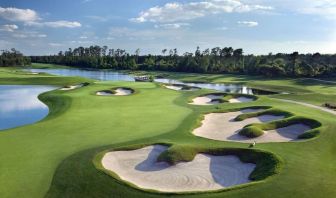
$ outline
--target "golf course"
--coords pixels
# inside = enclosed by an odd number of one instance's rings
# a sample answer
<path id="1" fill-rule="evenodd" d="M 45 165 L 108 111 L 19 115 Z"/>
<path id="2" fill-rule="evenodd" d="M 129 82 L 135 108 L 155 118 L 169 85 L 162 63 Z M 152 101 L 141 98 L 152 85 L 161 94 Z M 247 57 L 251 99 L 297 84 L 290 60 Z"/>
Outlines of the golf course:
<path id="1" fill-rule="evenodd" d="M 0 68 L 0 87 L 5 85 L 40 86 L 54 86 L 52 90 L 39 94 L 37 99 L 48 107 L 49 113 L 45 117 L 28 124 L 1 130 L 0 135 L 0 197 L 7 198 L 22 197 L 47 198 L 100 197 L 131 198 L 136 197 L 200 197 L 208 198 L 223 197 L 227 198 L 258 197 L 336 197 L 336 156 L 336 111 L 323 107 L 323 103 L 336 103 L 336 81 L 305 78 L 267 78 L 256 76 L 221 74 L 208 74 L 200 75 L 192 73 L 124 71 L 123 75 L 143 75 L 164 76 L 168 79 L 184 82 L 188 85 L 169 84 L 158 82 L 140 82 L 116 80 L 99 80 L 82 76 L 52 75 L 47 70 L 58 69 L 70 69 L 64 66 L 32 63 L 32 70 L 15 67 Z M 232 84 L 275 93 L 266 95 L 224 92 L 192 86 L 187 83 Z"/>

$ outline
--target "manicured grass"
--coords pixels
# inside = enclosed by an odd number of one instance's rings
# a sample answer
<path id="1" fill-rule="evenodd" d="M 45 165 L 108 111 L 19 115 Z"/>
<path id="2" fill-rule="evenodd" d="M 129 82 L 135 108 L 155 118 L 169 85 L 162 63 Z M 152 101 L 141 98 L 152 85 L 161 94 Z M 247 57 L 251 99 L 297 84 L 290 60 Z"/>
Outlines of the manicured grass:
<path id="1" fill-rule="evenodd" d="M 335 167 L 336 135 L 335 117 L 325 112 L 300 105 L 275 100 L 267 96 L 259 96 L 258 100 L 248 103 L 224 104 L 209 106 L 199 106 L 186 104 L 189 99 L 208 92 L 204 90 L 192 92 L 178 92 L 163 88 L 153 83 L 111 82 L 96 83 L 71 91 L 54 91 L 43 94 L 39 97 L 52 109 L 50 115 L 45 119 L 35 124 L 8 130 L 0 132 L 0 197 L 63 197 L 118 197 L 122 198 L 126 197 L 165 197 L 166 195 L 146 192 L 134 189 L 96 168 L 93 161 L 98 153 L 105 150 L 136 145 L 145 145 L 159 143 L 171 144 L 183 148 L 194 148 L 208 150 L 218 150 L 227 148 L 236 149 L 248 149 L 248 144 L 210 140 L 192 135 L 192 130 L 199 124 L 203 114 L 211 112 L 221 112 L 253 106 L 267 106 L 288 112 L 297 116 L 316 120 L 323 125 L 318 128 L 320 134 L 315 138 L 299 142 L 275 143 L 259 143 L 254 149 L 261 152 L 272 153 L 281 159 L 283 168 L 275 167 L 276 175 L 258 183 L 227 191 L 212 193 L 186 195 L 182 197 L 199 197 L 203 198 L 218 197 L 302 197 L 336 197 L 336 171 Z M 16 84 L 29 84 L 33 83 L 67 85 L 71 80 L 75 83 L 87 82 L 87 79 L 56 77 L 48 75 L 34 76 L 11 73 L 6 69 L 0 69 L 0 83 L 10 82 Z M 259 81 L 258 77 L 251 77 L 255 84 L 267 85 L 267 81 L 271 82 L 269 88 L 281 85 L 281 89 L 286 90 L 288 86 L 292 91 L 321 94 L 327 91 L 332 94 L 333 87 L 323 88 L 319 85 L 308 85 L 304 87 L 294 83 L 293 79 Z M 110 89 L 112 87 L 130 87 L 138 92 L 127 97 L 98 97 L 93 94 L 98 90 Z M 207 78 L 216 82 L 225 81 L 226 76 L 220 75 L 203 75 Z M 243 79 L 249 80 L 246 76 L 237 76 L 227 76 L 229 82 L 239 82 Z M 272 160 L 267 160 L 262 167 L 272 164 Z M 191 155 L 181 154 L 181 158 L 187 158 Z M 202 78 L 195 75 L 189 79 Z M 254 175 L 255 179 L 263 175 Z"/>
<path id="2" fill-rule="evenodd" d="M 70 77 L 56 76 L 44 73 L 34 75 L 29 72 L 27 72 L 23 71 L 18 68 L 8 68 L 0 67 L 0 84 L 5 85 L 19 84 L 22 85 L 60 85 L 60 86 L 76 84 L 86 82 L 93 82 L 93 80 L 79 77 Z"/>
<path id="3" fill-rule="evenodd" d="M 60 69 L 65 68 L 63 69 L 70 68 L 72 67 L 62 65 L 52 64 L 35 63 L 34 64 L 33 62 L 30 66 L 26 66 L 29 68 L 38 69 Z"/>
<path id="4" fill-rule="evenodd" d="M 176 128 L 192 110 L 174 104 L 174 100 L 179 97 L 179 93 L 173 93 L 165 89 L 158 89 L 154 83 L 128 83 L 120 82 L 114 83 L 95 84 L 69 91 L 55 91 L 41 95 L 41 99 L 51 107 L 51 114 L 44 120 L 35 124 L 0 132 L 0 150 L 2 150 L 0 157 L 0 197 L 43 197 L 47 191 L 56 168 L 60 162 L 70 155 L 85 149 L 114 143 L 146 138 L 167 132 Z M 130 87 L 140 92 L 129 97 L 98 97 L 91 94 L 98 90 L 107 89 L 115 86 Z"/>
<path id="5" fill-rule="evenodd" d="M 275 197 L 298 197 L 302 196 L 309 197 L 330 197 L 336 193 L 332 187 L 336 183 L 333 172 L 334 168 L 326 162 L 333 159 L 333 152 L 327 152 L 321 153 L 324 149 L 333 148 L 334 140 L 329 138 L 335 135 L 331 131 L 336 128 L 332 124 L 333 117 L 314 109 L 307 113 L 307 108 L 300 106 L 279 102 L 275 102 L 266 98 L 262 97 L 262 101 L 255 102 L 254 105 L 262 104 L 266 103 L 279 108 L 288 108 L 295 109 L 296 115 L 318 118 L 325 127 L 322 127 L 320 136 L 316 139 L 297 143 L 272 143 L 258 144 L 256 148 L 274 153 L 283 160 L 284 167 L 278 174 L 263 182 L 237 189 L 222 192 L 206 194 L 188 195 L 183 197 L 249 197 L 252 195 L 260 197 L 269 197 L 270 194 Z M 160 194 L 152 194 L 147 192 L 136 190 L 96 169 L 92 162 L 96 154 L 104 150 L 109 149 L 117 148 L 121 146 L 141 144 L 167 143 L 171 143 L 178 146 L 173 147 L 173 152 L 183 151 L 176 155 L 173 155 L 175 160 L 185 159 L 190 160 L 194 152 L 182 152 L 186 149 L 195 148 L 198 150 L 207 149 L 236 148 L 246 148 L 250 145 L 239 143 L 214 141 L 196 137 L 191 134 L 191 131 L 198 122 L 198 117 L 205 112 L 213 111 L 218 109 L 211 107 L 194 108 L 193 113 L 186 117 L 181 125 L 176 129 L 168 133 L 142 140 L 133 141 L 122 144 L 114 144 L 77 153 L 64 161 L 57 170 L 52 185 L 46 197 L 93 197 L 96 195 L 100 197 L 110 197 L 111 193 L 115 197 L 163 197 L 166 195 Z M 224 104 L 219 106 L 221 111 L 227 109 L 247 106 L 241 104 L 233 106 Z M 182 105 L 185 100 L 182 96 L 176 102 Z M 317 185 L 321 190 L 317 193 L 313 187 Z"/>

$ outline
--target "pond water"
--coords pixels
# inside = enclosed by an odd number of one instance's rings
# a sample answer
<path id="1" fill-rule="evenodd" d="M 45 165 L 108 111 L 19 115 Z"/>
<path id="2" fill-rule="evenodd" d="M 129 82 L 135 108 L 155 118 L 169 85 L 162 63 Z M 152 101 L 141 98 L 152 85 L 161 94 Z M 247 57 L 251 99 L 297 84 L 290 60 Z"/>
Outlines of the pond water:
<path id="1" fill-rule="evenodd" d="M 276 94 L 276 92 L 274 92 L 263 90 L 251 88 L 244 85 L 238 84 L 229 84 L 217 83 L 219 84 L 213 83 L 186 83 L 181 81 L 170 79 L 165 79 L 161 78 L 163 79 L 155 79 L 156 82 L 166 83 L 167 84 L 181 84 L 189 86 L 202 88 L 207 89 L 230 93 L 237 93 L 253 95 L 265 95 Z"/>
<path id="2" fill-rule="evenodd" d="M 0 130 L 2 130 L 20 126 L 28 124 L 34 123 L 44 118 L 49 113 L 48 107 L 37 98 L 39 94 L 55 89 L 55 87 L 49 86 L 41 86 L 19 85 L 0 85 Z"/>
<path id="3" fill-rule="evenodd" d="M 79 76 L 93 79 L 97 80 L 126 81 L 135 81 L 134 76 L 127 74 L 114 71 L 110 70 L 97 70 L 75 69 L 28 69 L 27 71 L 39 73 L 43 72 L 56 75 L 69 76 Z M 155 79 L 156 82 L 166 83 L 173 84 L 181 84 L 208 89 L 225 92 L 232 93 L 238 93 L 254 95 L 263 95 L 276 94 L 276 92 L 272 92 L 258 89 L 251 88 L 240 84 L 224 84 L 202 83 L 185 83 L 181 81 L 170 79 L 161 78 L 159 79 Z"/>
<path id="4" fill-rule="evenodd" d="M 29 71 L 35 73 L 47 73 L 55 75 L 68 76 L 79 76 L 92 79 L 104 81 L 108 80 L 117 81 L 135 81 L 133 76 L 126 74 L 109 70 L 98 70 L 78 69 L 29 69 L 26 71 Z"/>

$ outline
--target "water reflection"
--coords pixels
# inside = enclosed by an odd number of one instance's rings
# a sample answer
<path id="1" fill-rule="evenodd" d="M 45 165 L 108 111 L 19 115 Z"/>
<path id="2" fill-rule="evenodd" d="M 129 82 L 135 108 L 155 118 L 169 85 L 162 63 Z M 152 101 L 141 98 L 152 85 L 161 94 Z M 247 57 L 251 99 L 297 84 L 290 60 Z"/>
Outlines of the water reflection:
<path id="1" fill-rule="evenodd" d="M 2 130 L 33 123 L 42 119 L 48 114 L 48 107 L 40 101 L 37 98 L 39 94 L 50 90 L 55 89 L 55 87 L 47 86 L 37 86 L 15 85 L 0 85 L 0 130 Z"/>
<path id="2" fill-rule="evenodd" d="M 135 81 L 133 76 L 130 75 L 117 72 L 108 70 L 98 70 L 78 69 L 28 69 L 28 71 L 36 73 L 43 73 L 43 72 L 55 75 L 68 76 L 79 76 L 92 79 L 106 81 L 106 80 L 119 81 Z"/>
<path id="3" fill-rule="evenodd" d="M 274 92 L 262 90 L 251 88 L 248 87 L 240 84 L 227 84 L 219 83 L 221 84 L 207 83 L 185 83 L 177 80 L 169 79 L 155 79 L 156 82 L 171 84 L 182 84 L 190 86 L 198 87 L 206 89 L 210 89 L 223 92 L 232 93 L 237 93 L 253 95 L 263 95 L 276 94 L 276 92 Z"/>
<path id="4" fill-rule="evenodd" d="M 79 76 L 98 80 L 125 81 L 135 81 L 134 76 L 110 70 L 98 70 L 76 69 L 28 69 L 28 71 L 33 72 L 44 72 L 56 75 L 69 76 Z M 220 83 L 222 84 L 204 83 L 185 83 L 177 80 L 161 78 L 159 79 L 155 79 L 156 82 L 166 83 L 173 84 L 182 84 L 201 88 L 210 89 L 223 92 L 234 93 L 240 93 L 254 95 L 263 95 L 276 94 L 276 92 L 273 92 L 250 88 L 246 86 L 237 84 L 226 84 Z"/>

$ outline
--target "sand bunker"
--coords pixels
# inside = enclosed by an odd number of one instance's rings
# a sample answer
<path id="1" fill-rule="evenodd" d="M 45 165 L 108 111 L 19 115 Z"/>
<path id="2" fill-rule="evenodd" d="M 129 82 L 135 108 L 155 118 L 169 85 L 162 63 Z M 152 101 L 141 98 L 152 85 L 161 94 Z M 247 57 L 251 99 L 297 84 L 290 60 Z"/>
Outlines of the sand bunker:
<path id="1" fill-rule="evenodd" d="M 114 151 L 105 154 L 102 160 L 102 164 L 105 169 L 115 172 L 121 179 L 129 182 L 143 189 L 151 189 L 166 192 L 177 192 L 200 191 L 216 190 L 231 186 L 251 182 L 248 178 L 251 173 L 255 168 L 255 164 L 241 162 L 238 157 L 230 155 L 228 156 L 216 156 L 204 154 L 197 154 L 193 161 L 189 162 L 182 162 L 172 166 L 164 162 L 156 162 L 159 155 L 168 148 L 165 146 L 156 145 L 150 146 L 141 149 L 129 151 Z"/>
<path id="2" fill-rule="evenodd" d="M 220 100 L 219 102 L 218 99 L 222 99 L 225 95 L 218 95 L 210 94 L 208 95 L 202 96 L 194 98 L 190 104 L 199 105 L 209 105 L 220 104 Z M 248 97 L 240 96 L 241 97 L 233 98 L 229 99 L 228 102 L 231 103 L 235 103 L 250 102 L 254 100 L 254 99 Z"/>
<path id="3" fill-rule="evenodd" d="M 118 89 L 114 89 L 113 91 L 108 90 L 104 91 L 100 91 L 96 92 L 96 95 L 103 96 L 115 95 L 118 96 L 123 96 L 132 94 L 134 92 L 130 89 L 120 88 L 116 88 Z"/>
<path id="4" fill-rule="evenodd" d="M 224 97 L 224 95 L 217 95 L 209 94 L 211 95 L 207 95 L 194 98 L 190 104 L 199 105 L 211 105 L 218 104 L 221 102 L 217 101 L 211 101 L 213 100 L 220 99 Z"/>
<path id="5" fill-rule="evenodd" d="M 234 118 L 242 113 L 246 113 L 259 111 L 255 109 L 246 109 L 241 111 L 236 112 L 220 113 L 213 113 L 207 114 L 202 122 L 201 127 L 195 129 L 193 132 L 194 135 L 210 139 L 225 141 L 234 141 L 250 143 L 254 142 L 285 142 L 297 140 L 298 135 L 299 135 L 311 129 L 311 128 L 303 124 L 294 124 L 287 127 L 281 128 L 275 130 L 265 131 L 263 135 L 255 138 L 250 138 L 243 136 L 237 133 L 244 127 L 249 124 L 255 123 L 259 123 L 268 122 L 284 118 L 284 116 L 263 115 L 256 117 L 246 119 L 242 121 L 235 121 Z"/>
<path id="6" fill-rule="evenodd" d="M 166 88 L 178 91 L 184 90 L 182 91 L 195 91 L 201 89 L 197 87 L 191 87 L 183 85 L 173 84 L 171 85 L 164 85 Z"/>
<path id="7" fill-rule="evenodd" d="M 250 102 L 254 100 L 252 98 L 244 97 L 239 97 L 235 98 L 229 99 L 229 103 L 235 103 Z"/>
<path id="8" fill-rule="evenodd" d="M 60 90 L 66 90 L 64 91 L 68 90 L 72 90 L 83 87 L 85 85 L 81 84 L 77 84 L 79 85 L 73 85 L 61 88 Z"/>

